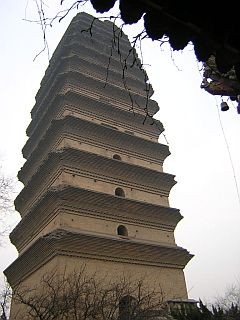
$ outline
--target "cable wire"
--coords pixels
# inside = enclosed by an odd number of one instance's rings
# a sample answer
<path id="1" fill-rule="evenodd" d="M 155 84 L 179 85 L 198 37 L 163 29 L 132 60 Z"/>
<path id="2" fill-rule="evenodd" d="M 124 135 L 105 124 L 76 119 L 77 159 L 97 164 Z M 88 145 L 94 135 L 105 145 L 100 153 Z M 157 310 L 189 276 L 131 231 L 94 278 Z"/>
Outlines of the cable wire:
<path id="1" fill-rule="evenodd" d="M 235 170 L 233 161 L 230 150 L 229 146 L 225 133 L 221 118 L 219 109 L 216 98 L 215 98 L 218 114 L 219 121 L 221 129 L 225 143 L 229 158 L 233 174 L 233 176 L 235 184 L 237 194 L 239 205 L 240 207 L 240 195 L 239 188 L 238 184 Z"/>

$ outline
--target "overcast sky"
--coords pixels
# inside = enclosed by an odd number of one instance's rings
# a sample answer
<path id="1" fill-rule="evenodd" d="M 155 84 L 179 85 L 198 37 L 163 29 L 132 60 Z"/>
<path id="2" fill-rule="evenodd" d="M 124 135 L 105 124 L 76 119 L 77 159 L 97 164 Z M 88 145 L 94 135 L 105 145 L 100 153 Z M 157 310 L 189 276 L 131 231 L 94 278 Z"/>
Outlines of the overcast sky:
<path id="1" fill-rule="evenodd" d="M 180 209 L 184 219 L 178 224 L 175 234 L 177 244 L 189 250 L 194 256 L 185 269 L 185 274 L 190 298 L 212 301 L 218 294 L 222 294 L 228 286 L 240 279 L 240 257 L 239 253 L 240 237 L 240 205 L 236 185 L 240 183 L 240 150 L 239 146 L 240 128 L 240 117 L 237 113 L 236 106 L 229 101 L 230 111 L 218 113 L 221 101 L 220 97 L 214 97 L 200 89 L 201 79 L 200 67 L 190 46 L 183 52 L 171 53 L 166 46 L 160 48 L 159 44 L 146 39 L 142 45 L 143 61 L 155 93 L 153 97 L 159 104 L 160 110 L 155 117 L 161 120 L 165 128 L 165 134 L 172 154 L 165 160 L 164 171 L 175 174 L 177 183 L 173 188 L 170 195 L 170 205 Z M 5 172 L 15 176 L 24 162 L 21 154 L 21 150 L 27 139 L 25 131 L 30 121 L 30 111 L 34 104 L 36 94 L 48 63 L 47 52 L 42 53 L 33 63 L 34 57 L 43 47 L 40 25 L 23 21 L 25 17 L 34 21 L 37 11 L 32 0 L 9 0 L 0 2 L 1 50 L 0 65 L 1 69 L 0 140 L 0 158 Z M 76 9 L 72 14 L 60 23 L 56 22 L 53 27 L 47 34 L 50 56 L 61 38 L 72 17 L 77 13 Z M 17 251 L 8 241 L 0 251 L 0 271 L 4 270 L 17 256 Z M 89 5 L 81 8 L 94 15 L 99 16 Z M 133 27 L 124 29 L 126 33 L 133 34 L 139 29 Z M 49 1 L 49 9 L 53 8 L 53 4 L 61 1 Z M 17 223 L 20 216 L 16 213 L 13 217 Z M 165 138 L 161 136 L 160 141 L 166 143 Z M 19 184 L 19 189 L 23 186 Z"/>

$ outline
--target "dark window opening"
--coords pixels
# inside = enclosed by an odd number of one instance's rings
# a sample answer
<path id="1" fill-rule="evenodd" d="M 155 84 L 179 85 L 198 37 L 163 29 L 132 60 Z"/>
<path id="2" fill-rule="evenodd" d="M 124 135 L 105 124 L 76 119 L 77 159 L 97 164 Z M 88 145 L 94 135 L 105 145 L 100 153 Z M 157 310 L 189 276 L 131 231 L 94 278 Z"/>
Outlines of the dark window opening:
<path id="1" fill-rule="evenodd" d="M 123 225 L 119 225 L 117 229 L 117 234 L 121 236 L 126 236 L 127 237 L 128 236 L 128 232 L 127 228 Z"/>
<path id="2" fill-rule="evenodd" d="M 119 154 L 114 154 L 113 157 L 113 159 L 122 160 L 121 156 L 117 155 Z"/>
<path id="3" fill-rule="evenodd" d="M 125 193 L 123 189 L 118 187 L 118 188 L 115 189 L 115 195 L 121 197 L 125 197 Z"/>

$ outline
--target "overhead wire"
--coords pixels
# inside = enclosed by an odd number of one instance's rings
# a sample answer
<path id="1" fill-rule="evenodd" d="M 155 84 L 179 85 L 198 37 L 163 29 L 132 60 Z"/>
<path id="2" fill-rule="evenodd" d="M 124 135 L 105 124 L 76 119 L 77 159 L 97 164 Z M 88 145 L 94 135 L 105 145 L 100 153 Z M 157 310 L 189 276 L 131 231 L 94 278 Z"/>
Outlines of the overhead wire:
<path id="1" fill-rule="evenodd" d="M 234 181 L 236 189 L 236 191 L 238 199 L 239 207 L 240 205 L 240 195 L 238 183 L 235 169 L 234 164 L 231 153 L 229 145 L 222 122 L 221 118 L 218 104 L 216 98 L 215 99 L 217 109 L 219 122 L 223 136 L 225 143 L 228 155 L 230 161 L 231 167 L 233 174 Z"/>

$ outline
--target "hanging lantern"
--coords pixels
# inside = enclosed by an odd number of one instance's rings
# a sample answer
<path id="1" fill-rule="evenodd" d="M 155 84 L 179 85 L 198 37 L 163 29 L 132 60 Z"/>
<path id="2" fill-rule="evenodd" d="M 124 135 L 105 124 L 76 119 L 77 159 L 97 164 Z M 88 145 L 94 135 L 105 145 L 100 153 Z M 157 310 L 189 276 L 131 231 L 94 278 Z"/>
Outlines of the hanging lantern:
<path id="1" fill-rule="evenodd" d="M 226 111 L 230 108 L 229 107 L 227 103 L 223 101 L 223 103 L 222 101 L 220 107 L 221 105 L 221 111 Z"/>

